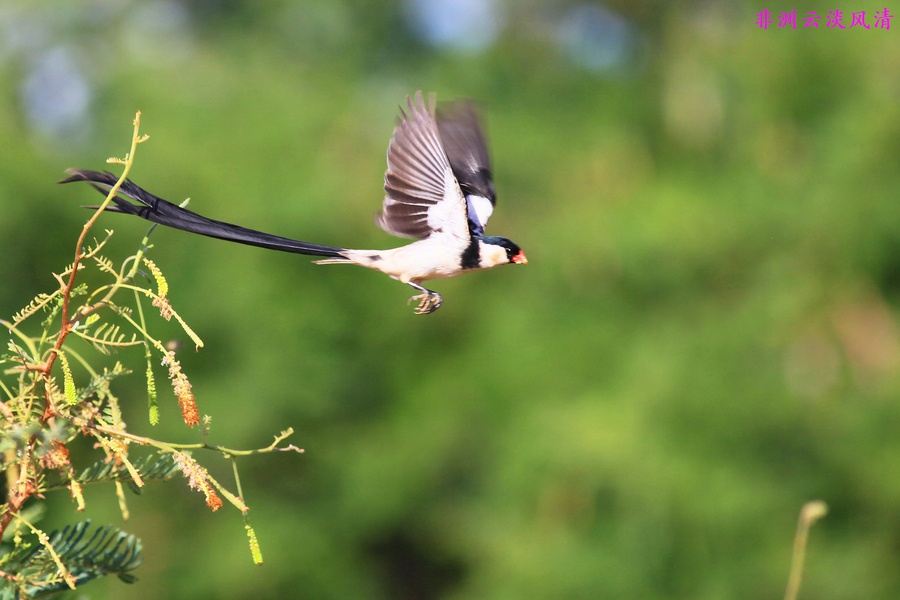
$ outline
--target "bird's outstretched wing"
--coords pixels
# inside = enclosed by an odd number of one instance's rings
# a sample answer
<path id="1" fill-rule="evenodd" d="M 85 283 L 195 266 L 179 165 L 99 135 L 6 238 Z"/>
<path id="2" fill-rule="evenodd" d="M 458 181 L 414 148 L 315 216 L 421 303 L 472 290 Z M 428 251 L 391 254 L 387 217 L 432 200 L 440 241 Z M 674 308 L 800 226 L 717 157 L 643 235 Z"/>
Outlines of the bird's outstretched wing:
<path id="1" fill-rule="evenodd" d="M 376 216 L 376 222 L 383 230 L 396 236 L 420 239 L 439 233 L 448 234 L 461 239 L 469 239 L 466 203 L 442 145 L 434 115 L 433 103 L 426 109 L 420 92 L 416 92 L 414 101 L 407 97 L 408 114 L 401 109 L 401 117 L 388 147 L 384 189 L 386 193 L 382 212 Z"/>
<path id="2" fill-rule="evenodd" d="M 483 236 L 484 230 L 496 204 L 496 196 L 492 178 L 490 158 L 484 133 L 480 123 L 477 111 L 469 99 L 461 99 L 438 105 L 436 119 L 441 140 L 453 172 L 467 201 L 468 225 L 472 235 Z"/>

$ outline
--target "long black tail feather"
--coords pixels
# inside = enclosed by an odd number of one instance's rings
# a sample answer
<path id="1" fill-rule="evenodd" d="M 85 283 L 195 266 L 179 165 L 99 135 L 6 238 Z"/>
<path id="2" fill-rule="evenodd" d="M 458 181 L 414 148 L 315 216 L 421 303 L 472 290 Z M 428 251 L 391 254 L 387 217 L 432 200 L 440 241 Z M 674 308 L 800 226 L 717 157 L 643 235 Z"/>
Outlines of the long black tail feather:
<path id="1" fill-rule="evenodd" d="M 281 251 L 307 255 L 343 258 L 343 248 L 320 245 L 269 234 L 227 223 L 207 218 L 173 204 L 150 193 L 126 179 L 113 199 L 115 206 L 111 205 L 105 210 L 135 215 L 146 220 L 173 228 L 229 241 Z M 68 169 L 70 176 L 58 183 L 68 183 L 76 181 L 87 181 L 100 192 L 106 195 L 119 178 L 111 173 L 77 169 Z M 123 198 L 138 201 L 139 205 L 133 204 Z"/>

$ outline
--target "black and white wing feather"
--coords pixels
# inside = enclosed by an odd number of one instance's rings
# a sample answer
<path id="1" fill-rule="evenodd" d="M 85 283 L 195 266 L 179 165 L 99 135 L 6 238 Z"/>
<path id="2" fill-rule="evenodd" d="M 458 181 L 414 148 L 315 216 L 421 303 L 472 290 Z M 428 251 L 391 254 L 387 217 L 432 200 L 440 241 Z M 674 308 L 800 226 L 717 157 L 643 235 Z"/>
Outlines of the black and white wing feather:
<path id="1" fill-rule="evenodd" d="M 376 216 L 376 222 L 383 230 L 396 236 L 422 239 L 438 233 L 451 235 L 462 240 L 469 239 L 466 203 L 443 147 L 435 118 L 433 105 L 426 109 L 420 92 L 416 92 L 414 101 L 407 97 L 408 114 L 401 109 L 401 117 L 388 147 L 384 189 L 386 193 L 382 213 Z"/>
<path id="2" fill-rule="evenodd" d="M 469 227 L 472 235 L 483 236 L 484 230 L 496 204 L 496 196 L 492 178 L 490 158 L 484 133 L 476 109 L 468 98 L 438 105 L 436 119 L 443 146 L 454 174 L 466 199 Z"/>

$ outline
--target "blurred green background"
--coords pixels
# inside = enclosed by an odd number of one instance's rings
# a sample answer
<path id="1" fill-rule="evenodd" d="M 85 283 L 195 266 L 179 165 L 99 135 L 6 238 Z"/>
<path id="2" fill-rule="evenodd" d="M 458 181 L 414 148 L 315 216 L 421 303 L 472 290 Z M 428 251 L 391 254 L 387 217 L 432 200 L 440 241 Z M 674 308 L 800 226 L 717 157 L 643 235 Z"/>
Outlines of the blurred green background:
<path id="1" fill-rule="evenodd" d="M 433 283 L 446 303 L 431 317 L 413 316 L 406 286 L 364 269 L 314 266 L 307 259 L 159 229 L 151 256 L 167 276 L 173 305 L 207 343 L 197 354 L 188 342 L 179 355 L 203 413 L 213 415 L 212 442 L 235 448 L 262 447 L 287 426 L 305 452 L 242 459 L 244 493 L 266 562 L 252 565 L 240 515 L 229 506 L 213 515 L 180 477 L 129 499 L 132 519 L 123 525 L 111 486 L 89 488 L 87 516 L 141 535 L 147 556 L 133 587 L 110 578 L 82 588 L 89 598 L 493 599 L 682 598 L 686 599 L 779 598 L 786 583 L 797 513 L 808 500 L 826 500 L 830 514 L 812 530 L 803 598 L 900 598 L 900 344 L 896 322 L 900 295 L 900 29 L 827 28 L 825 11 L 874 10 L 882 5 L 684 1 L 329 0 L 254 2 L 247 0 L 74 1 L 0 4 L 0 314 L 9 317 L 38 293 L 55 287 L 50 274 L 68 263 L 88 205 L 100 199 L 88 186 L 56 186 L 68 166 L 103 170 L 105 158 L 125 154 L 136 109 L 151 140 L 140 146 L 131 178 L 155 193 L 217 219 L 322 244 L 383 248 L 401 243 L 376 228 L 386 150 L 399 103 L 417 89 L 480 100 L 488 123 L 499 203 L 488 233 L 511 237 L 527 252 L 530 263 Z M 131 431 L 171 441 L 200 441 L 183 423 L 159 369 L 163 424 L 153 430 L 147 421 L 141 350 L 118 355 L 139 373 L 116 383 Z M 135 250 L 147 226 L 137 220 L 108 214 L 99 226 L 116 230 L 106 254 L 118 262 Z M 755 15 L 762 9 L 822 14 L 820 27 L 758 28 Z M 46 530 L 81 519 L 63 492 L 49 498 Z M 230 482 L 229 463 L 211 452 L 195 454 L 216 476 Z M 155 334 L 185 340 L 177 325 L 154 321 Z"/>

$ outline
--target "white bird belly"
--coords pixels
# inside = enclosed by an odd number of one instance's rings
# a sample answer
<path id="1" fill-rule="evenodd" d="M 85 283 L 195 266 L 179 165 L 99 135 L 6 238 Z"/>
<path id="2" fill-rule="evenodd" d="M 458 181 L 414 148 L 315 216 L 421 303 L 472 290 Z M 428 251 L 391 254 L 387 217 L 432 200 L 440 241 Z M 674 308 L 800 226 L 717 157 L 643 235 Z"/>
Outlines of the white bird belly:
<path id="1" fill-rule="evenodd" d="M 418 241 L 408 245 L 393 249 L 380 251 L 347 250 L 347 258 L 354 263 L 380 271 L 404 283 L 420 283 L 428 280 L 452 277 L 462 272 L 461 255 L 467 246 L 468 241 L 449 236 L 440 236 Z"/>

